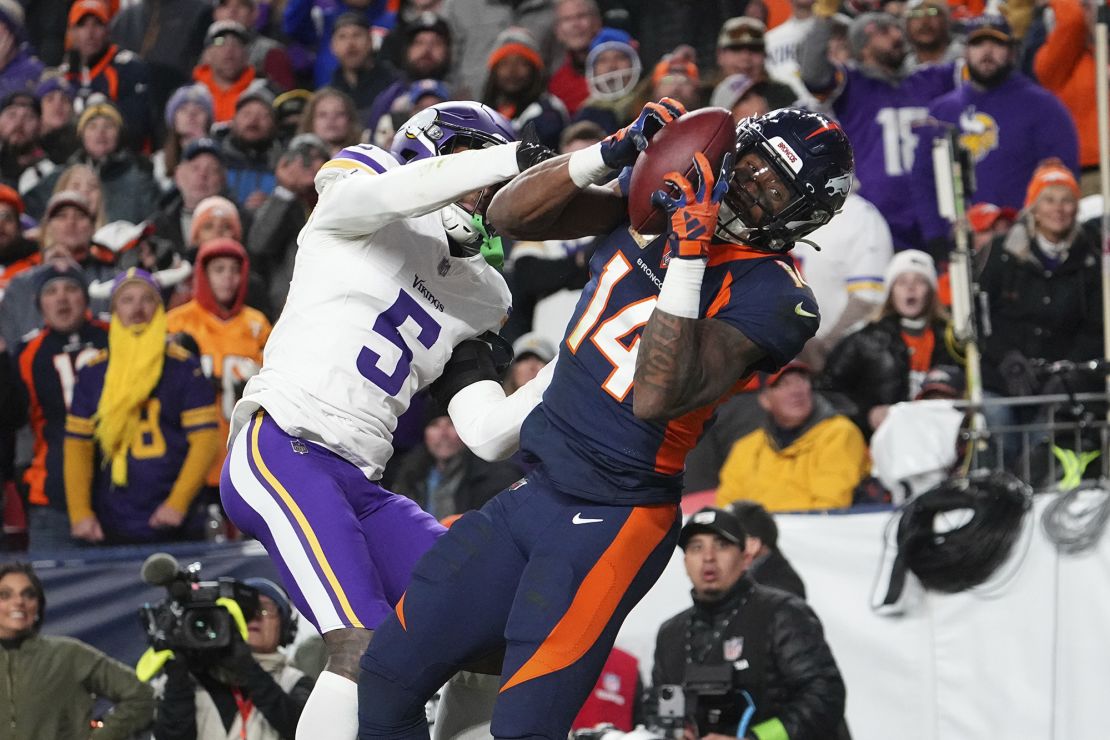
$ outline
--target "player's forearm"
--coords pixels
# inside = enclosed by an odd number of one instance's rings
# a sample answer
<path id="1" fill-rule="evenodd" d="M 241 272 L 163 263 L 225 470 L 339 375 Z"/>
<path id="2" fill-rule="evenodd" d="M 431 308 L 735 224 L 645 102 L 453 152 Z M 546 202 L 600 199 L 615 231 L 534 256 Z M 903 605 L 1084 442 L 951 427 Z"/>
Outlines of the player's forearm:
<path id="1" fill-rule="evenodd" d="M 503 460 L 515 453 L 519 447 L 520 428 L 528 414 L 540 403 L 543 394 L 550 383 L 556 362 L 552 361 L 545 366 L 538 375 L 511 395 L 505 396 L 503 389 L 497 382 L 487 380 L 469 385 L 454 395 L 447 408 L 460 438 L 476 455 L 487 461 Z"/>
<path id="2" fill-rule="evenodd" d="M 391 222 L 430 213 L 459 200 L 468 194 L 516 176 L 520 172 L 516 157 L 517 144 L 513 143 L 426 159 L 391 169 L 384 173 L 370 176 L 350 176 L 337 181 L 326 189 L 314 214 L 312 223 L 316 229 L 347 234 L 362 235 L 369 234 Z"/>
<path id="3" fill-rule="evenodd" d="M 703 370 L 698 362 L 697 319 L 679 317 L 656 308 L 646 326 L 640 339 L 634 378 L 633 412 L 640 419 L 666 421 L 677 417 L 703 404 L 697 401 L 698 390 L 706 385 Z"/>
<path id="4" fill-rule="evenodd" d="M 612 176 L 612 172 L 601 163 L 598 144 L 586 150 L 553 158 L 530 168 L 514 179 L 498 192 L 487 210 L 487 217 L 500 233 L 511 238 L 541 240 L 595 235 L 609 231 L 624 215 L 623 199 L 611 189 L 593 184 Z"/>
<path id="5" fill-rule="evenodd" d="M 186 512 L 202 486 L 208 471 L 218 453 L 220 442 L 219 432 L 215 427 L 191 432 L 188 436 L 189 447 L 184 461 L 165 503 L 181 513 Z"/>
<path id="6" fill-rule="evenodd" d="M 63 473 L 68 513 L 72 524 L 94 515 L 92 507 L 92 491 L 94 444 L 92 440 L 67 437 L 64 442 L 63 451 L 64 460 Z"/>

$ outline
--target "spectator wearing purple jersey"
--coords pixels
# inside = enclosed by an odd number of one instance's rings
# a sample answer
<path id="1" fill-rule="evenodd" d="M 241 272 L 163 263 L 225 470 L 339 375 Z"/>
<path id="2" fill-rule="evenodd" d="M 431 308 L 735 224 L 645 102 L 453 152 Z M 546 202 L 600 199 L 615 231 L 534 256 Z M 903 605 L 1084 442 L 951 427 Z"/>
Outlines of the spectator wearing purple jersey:
<path id="1" fill-rule="evenodd" d="M 43 64 L 33 54 L 24 37 L 24 11 L 18 0 L 0 0 L 0 99 L 15 91 L 33 88 L 43 70 Z"/>
<path id="2" fill-rule="evenodd" d="M 861 195 L 877 207 L 889 224 L 896 249 L 917 248 L 922 242 L 912 199 L 907 198 L 917 143 L 915 124 L 925 118 L 931 101 L 955 87 L 958 75 L 954 64 L 930 65 L 906 76 L 901 69 L 907 52 L 904 32 L 897 18 L 883 13 L 865 13 L 854 20 L 849 30 L 849 44 L 854 58 L 844 66 L 829 61 L 826 54 L 834 23 L 831 17 L 837 8 L 836 0 L 819 0 L 815 7 L 817 19 L 799 50 L 799 59 L 802 81 L 813 94 L 828 105 L 839 121 L 853 146 Z"/>
<path id="3" fill-rule="evenodd" d="M 383 37 L 393 28 L 396 18 L 397 0 L 290 0 L 285 5 L 282 22 L 284 32 L 292 39 L 310 48 L 315 49 L 316 55 L 314 74 L 315 87 L 326 86 L 337 66 L 337 61 L 329 45 L 338 18 L 348 12 L 355 12 L 366 18 L 376 36 Z"/>
<path id="4" fill-rule="evenodd" d="M 1015 70 L 1016 43 L 1005 20 L 997 16 L 981 16 L 972 20 L 967 38 L 967 69 L 970 79 L 955 90 L 935 100 L 928 110 L 930 118 L 959 127 L 961 145 L 970 152 L 975 168 L 974 200 L 1017 209 L 1023 206 L 1026 186 L 1041 160 L 1056 157 L 1074 173 L 1079 172 L 1079 149 L 1077 133 L 1072 118 L 1057 97 Z M 943 134 L 939 128 L 919 130 L 918 152 L 914 162 L 912 182 L 914 203 L 922 236 L 936 259 L 944 258 L 949 246 L 949 224 L 938 213 L 930 151 L 934 135 Z"/>

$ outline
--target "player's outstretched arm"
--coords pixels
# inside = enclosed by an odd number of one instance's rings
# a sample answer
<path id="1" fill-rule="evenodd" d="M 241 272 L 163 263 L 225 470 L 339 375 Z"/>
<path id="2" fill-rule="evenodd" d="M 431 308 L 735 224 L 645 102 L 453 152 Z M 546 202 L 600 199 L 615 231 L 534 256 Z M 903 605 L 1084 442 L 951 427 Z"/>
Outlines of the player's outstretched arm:
<path id="1" fill-rule="evenodd" d="M 657 103 L 648 103 L 633 123 L 593 146 L 549 160 L 529 170 L 503 188 L 494 199 L 487 212 L 488 218 L 501 233 L 512 238 L 534 240 L 579 238 L 608 232 L 626 217 L 626 206 L 617 186 L 598 187 L 598 183 L 605 182 L 622 169 L 633 164 L 639 154 L 662 128 L 686 112 L 681 103 L 664 97 Z"/>
<path id="2" fill-rule="evenodd" d="M 679 190 L 681 196 L 674 198 L 659 190 L 652 199 L 670 215 L 670 244 L 672 257 L 657 303 L 640 339 L 634 378 L 633 412 L 638 418 L 659 421 L 670 420 L 718 399 L 763 355 L 763 351 L 736 328 L 720 320 L 701 318 L 701 286 L 721 200 L 727 190 L 732 166 L 732 155 L 727 155 L 716 178 L 704 154 L 697 153 L 694 158 L 698 184 L 697 190 L 681 173 L 670 172 L 664 181 Z"/>
<path id="3" fill-rule="evenodd" d="M 557 360 L 549 363 L 531 380 L 511 395 L 506 397 L 495 367 L 490 346 L 482 339 L 463 341 L 455 350 L 441 377 L 430 388 L 432 395 L 441 406 L 446 406 L 460 439 L 479 457 L 490 462 L 509 458 L 519 447 L 520 428 L 528 414 L 538 405 L 551 380 Z"/>
<path id="4" fill-rule="evenodd" d="M 318 178 L 332 175 L 331 170 L 340 171 L 323 189 L 311 222 L 312 228 L 348 236 L 366 236 L 392 222 L 433 212 L 473 192 L 509 179 L 519 174 L 522 168 L 517 156 L 519 143 L 513 143 L 433 157 L 404 165 L 375 162 L 374 168 L 345 161 L 342 154 L 324 165 Z M 395 162 L 386 151 L 384 156 Z"/>

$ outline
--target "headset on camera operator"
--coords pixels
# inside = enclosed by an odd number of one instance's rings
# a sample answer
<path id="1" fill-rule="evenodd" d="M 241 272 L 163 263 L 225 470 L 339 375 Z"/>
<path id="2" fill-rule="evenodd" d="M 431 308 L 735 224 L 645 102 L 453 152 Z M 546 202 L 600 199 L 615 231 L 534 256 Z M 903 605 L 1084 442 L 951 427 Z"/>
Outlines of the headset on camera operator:
<path id="1" fill-rule="evenodd" d="M 157 696 L 157 711 L 153 733 L 155 740 L 261 740 L 294 740 L 298 720 L 313 686 L 313 681 L 291 665 L 279 648 L 292 642 L 297 630 L 289 598 L 278 585 L 265 578 L 250 578 L 238 584 L 222 578 L 220 584 L 233 590 L 235 597 L 215 600 L 231 614 L 230 645 L 217 649 L 177 649 L 163 667 L 163 675 L 154 680 Z M 195 625 L 200 620 L 188 619 L 188 625 Z M 219 633 L 219 627 L 214 627 L 210 634 Z M 175 590 L 168 583 L 172 599 Z"/>
<path id="2" fill-rule="evenodd" d="M 664 622 L 657 636 L 652 682 L 658 702 L 659 726 L 670 727 L 693 721 L 695 738 L 789 738 L 793 740 L 828 740 L 846 732 L 842 722 L 846 690 L 816 615 L 799 597 L 757 583 L 746 573 L 751 557 L 745 553 L 746 536 L 737 518 L 725 510 L 707 507 L 693 514 L 680 532 L 679 543 L 685 554 L 685 567 L 693 585 L 694 606 Z"/>

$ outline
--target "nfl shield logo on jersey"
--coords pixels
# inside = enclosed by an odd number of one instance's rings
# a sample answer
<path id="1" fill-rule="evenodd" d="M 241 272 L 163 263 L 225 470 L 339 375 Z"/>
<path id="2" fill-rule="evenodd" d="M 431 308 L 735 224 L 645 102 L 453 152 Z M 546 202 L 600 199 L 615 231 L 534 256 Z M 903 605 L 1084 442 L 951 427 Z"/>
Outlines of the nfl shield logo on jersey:
<path id="1" fill-rule="evenodd" d="M 723 643 L 723 657 L 725 661 L 730 662 L 738 660 L 742 654 L 744 641 L 744 637 L 735 637 L 727 640 Z"/>
<path id="2" fill-rule="evenodd" d="M 444 256 L 438 265 L 437 270 L 438 274 L 442 277 L 445 277 L 448 273 L 450 269 L 451 264 L 448 258 Z"/>

